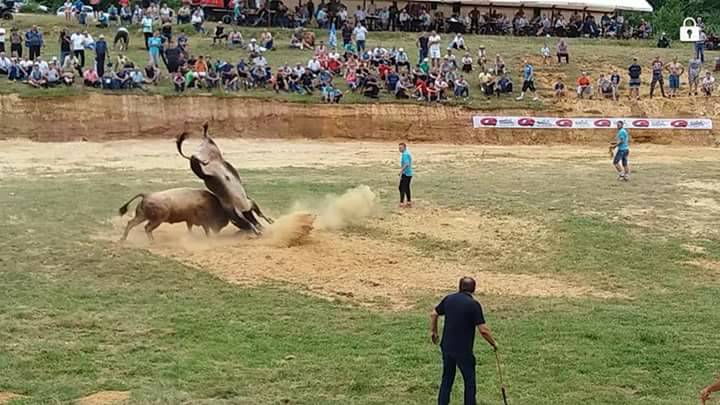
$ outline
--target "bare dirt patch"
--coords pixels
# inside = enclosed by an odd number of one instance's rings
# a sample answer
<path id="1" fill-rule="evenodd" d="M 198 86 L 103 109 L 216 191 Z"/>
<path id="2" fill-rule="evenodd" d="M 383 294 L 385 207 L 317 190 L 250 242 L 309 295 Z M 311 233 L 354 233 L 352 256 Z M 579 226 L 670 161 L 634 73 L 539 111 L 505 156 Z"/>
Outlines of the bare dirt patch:
<path id="1" fill-rule="evenodd" d="M 0 173 L 21 174 L 31 171 L 48 175 L 107 169 L 126 169 L 137 170 L 166 169 L 187 170 L 187 162 L 177 156 L 172 139 L 155 139 L 102 142 L 37 143 L 25 140 L 0 141 Z M 395 167 L 398 158 L 395 144 L 372 142 L 341 143 L 294 140 L 253 140 L 216 138 L 226 158 L 239 169 L 264 169 L 293 166 L 314 168 L 356 165 L 384 164 Z M 477 161 L 502 161 L 521 162 L 527 165 L 555 164 L 559 160 L 597 158 L 598 162 L 607 165 L 606 149 L 583 146 L 492 146 L 482 145 L 419 144 L 411 145 L 415 160 L 425 166 L 439 163 Z M 634 159 L 647 163 L 656 162 L 668 163 L 717 159 L 717 150 L 708 148 L 674 147 L 651 145 L 639 145 L 633 148 Z"/>
<path id="2" fill-rule="evenodd" d="M 720 261 L 716 261 L 704 259 L 697 259 L 690 261 L 686 262 L 686 263 L 712 272 L 716 274 L 720 274 Z"/>
<path id="3" fill-rule="evenodd" d="M 125 403 L 129 400 L 130 394 L 128 391 L 102 391 L 95 393 L 79 399 L 76 402 L 77 405 L 117 405 Z"/>
<path id="4" fill-rule="evenodd" d="M 10 392 L 4 392 L 0 391 L 0 405 L 6 404 L 14 400 L 16 400 L 26 398 L 25 396 L 17 394 Z"/>
<path id="5" fill-rule="evenodd" d="M 132 232 L 127 243 L 208 271 L 232 283 L 252 286 L 268 282 L 289 284 L 311 295 L 369 306 L 411 307 L 417 299 L 430 293 L 446 292 L 453 289 L 459 277 L 469 275 L 476 277 L 479 282 L 479 291 L 487 294 L 538 297 L 583 297 L 612 298 L 618 295 L 565 281 L 549 275 L 497 273 L 492 269 L 501 254 L 488 254 L 462 261 L 444 260 L 423 254 L 411 241 L 395 239 L 376 239 L 342 230 L 345 224 L 357 224 L 363 220 L 370 225 L 402 232 L 406 229 L 416 229 L 447 241 L 467 241 L 484 252 L 512 252 L 541 238 L 545 233 L 540 225 L 513 218 L 494 219 L 457 211 L 445 211 L 433 208 L 381 214 L 365 218 L 356 217 L 350 222 L 343 214 L 328 222 L 327 215 L 339 215 L 337 206 L 356 207 L 348 213 L 366 212 L 370 216 L 375 210 L 358 202 L 368 190 L 359 188 L 335 199 L 336 205 L 313 212 L 292 213 L 276 221 L 284 234 L 289 227 L 292 235 L 302 234 L 290 243 L 273 233 L 273 227 L 260 239 L 235 234 L 231 229 L 215 238 L 207 239 L 197 234 L 188 234 L 184 227 L 164 225 L 156 231 L 156 242 L 149 243 L 142 232 Z M 306 217 L 312 215 L 315 224 L 333 223 L 308 232 L 297 232 L 299 222 L 301 228 L 308 225 Z M 113 219 L 115 234 L 119 234 L 122 223 Z M 513 226 L 520 224 L 530 233 Z M 435 225 L 443 228 L 436 232 Z"/>

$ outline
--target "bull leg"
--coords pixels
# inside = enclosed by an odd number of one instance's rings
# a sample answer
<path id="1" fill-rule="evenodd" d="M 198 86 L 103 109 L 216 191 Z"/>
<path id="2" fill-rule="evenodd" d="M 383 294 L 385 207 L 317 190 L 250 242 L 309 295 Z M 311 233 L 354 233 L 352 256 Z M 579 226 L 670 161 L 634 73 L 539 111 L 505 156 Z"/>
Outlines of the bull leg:
<path id="1" fill-rule="evenodd" d="M 149 221 L 145 226 L 145 231 L 147 236 L 150 241 L 153 241 L 154 239 L 152 232 L 154 230 L 162 223 L 158 221 L 157 222 Z"/>
<path id="2" fill-rule="evenodd" d="M 253 231 L 257 235 L 261 234 L 255 225 L 242 216 L 239 216 L 234 209 L 230 209 L 228 212 L 231 221 L 234 225 L 242 230 L 249 230 Z"/>
<path id="3" fill-rule="evenodd" d="M 242 213 L 245 218 L 252 226 L 258 230 L 262 229 L 262 225 L 259 223 L 252 210 L 248 211 L 246 211 Z"/>
<path id="4" fill-rule="evenodd" d="M 145 218 L 137 215 L 135 217 L 130 220 L 127 224 L 123 234 L 120 240 L 120 241 L 124 241 L 126 240 L 130 230 L 134 227 L 145 221 Z"/>
<path id="5" fill-rule="evenodd" d="M 209 227 L 206 225 L 201 225 L 205 233 L 206 237 L 209 237 L 210 236 Z"/>
<path id="6" fill-rule="evenodd" d="M 259 217 L 263 219 L 269 224 L 273 224 L 274 222 L 272 219 L 264 215 L 255 201 L 252 201 L 252 211 L 256 213 Z"/>
<path id="7" fill-rule="evenodd" d="M 186 226 L 189 233 L 192 233 L 192 227 L 193 225 L 188 221 L 186 221 Z"/>

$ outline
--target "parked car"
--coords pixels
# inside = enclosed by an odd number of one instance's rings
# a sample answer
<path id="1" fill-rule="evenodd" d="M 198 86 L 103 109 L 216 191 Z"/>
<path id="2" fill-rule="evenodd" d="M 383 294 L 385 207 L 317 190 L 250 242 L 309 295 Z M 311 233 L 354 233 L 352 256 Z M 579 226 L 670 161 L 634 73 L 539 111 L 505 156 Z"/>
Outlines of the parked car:
<path id="1" fill-rule="evenodd" d="M 14 4 L 16 12 L 39 12 L 46 13 L 50 11 L 48 7 L 35 2 L 31 0 L 15 0 Z"/>

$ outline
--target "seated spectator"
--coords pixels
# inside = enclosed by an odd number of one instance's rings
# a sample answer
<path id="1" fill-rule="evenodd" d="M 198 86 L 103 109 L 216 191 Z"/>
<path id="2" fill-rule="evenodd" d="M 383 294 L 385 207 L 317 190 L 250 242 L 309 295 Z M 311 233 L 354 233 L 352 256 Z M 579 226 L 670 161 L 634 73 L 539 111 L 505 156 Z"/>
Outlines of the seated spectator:
<path id="1" fill-rule="evenodd" d="M 233 49 L 237 48 L 241 48 L 244 46 L 243 41 L 243 37 L 239 30 L 232 30 L 228 36 L 229 44 L 230 48 Z"/>
<path id="2" fill-rule="evenodd" d="M 200 55 L 196 61 L 194 65 L 194 70 L 198 79 L 204 80 L 207 75 L 208 69 L 208 65 L 203 55 Z"/>
<path id="3" fill-rule="evenodd" d="M 46 79 L 40 70 L 39 64 L 35 63 L 33 66 L 31 71 L 28 77 L 27 83 L 31 86 L 37 88 L 43 87 L 47 87 L 47 81 Z M 704 89 L 704 82 L 703 87 Z"/>
<path id="4" fill-rule="evenodd" d="M 715 79 L 712 75 L 710 71 L 707 71 L 705 76 L 702 81 L 702 88 L 703 94 L 707 97 L 711 97 L 714 90 L 714 88 Z"/>
<path id="5" fill-rule="evenodd" d="M 465 50 L 467 49 L 465 45 L 464 36 L 460 33 L 456 33 L 453 39 L 450 44 L 449 43 L 448 49 L 461 49 Z"/>
<path id="6" fill-rule="evenodd" d="M 564 98 L 566 95 L 566 87 L 561 77 L 559 77 L 557 81 L 556 81 L 554 85 L 554 89 L 555 97 L 558 98 Z"/>
<path id="7" fill-rule="evenodd" d="M 271 33 L 268 31 L 264 31 L 266 32 L 262 32 L 260 38 L 260 42 L 261 46 L 267 50 L 273 50 L 274 46 L 273 38 Z"/>
<path id="8" fill-rule="evenodd" d="M 496 93 L 498 97 L 502 94 L 511 94 L 513 91 L 513 85 L 512 81 L 507 72 L 505 72 L 497 82 L 496 89 Z"/>
<path id="9" fill-rule="evenodd" d="M 463 58 L 462 59 L 462 71 L 465 73 L 471 73 L 472 71 L 473 60 L 469 52 L 466 52 Z"/>
<path id="10" fill-rule="evenodd" d="M 219 42 L 223 43 L 227 41 L 228 39 L 228 35 L 225 31 L 225 28 L 221 20 L 220 22 L 218 22 L 215 28 L 213 39 L 213 43 L 211 44 L 215 45 Z"/>
<path id="11" fill-rule="evenodd" d="M 158 85 L 160 78 L 160 69 L 152 64 L 148 64 L 144 69 L 145 73 L 145 83 L 147 84 Z"/>
<path id="12" fill-rule="evenodd" d="M 119 68 L 118 71 L 113 72 L 112 76 L 111 87 L 112 90 L 127 89 L 129 85 L 131 79 L 127 69 L 125 68 Z"/>
<path id="13" fill-rule="evenodd" d="M 469 84 L 462 75 L 454 82 L 454 97 L 462 97 L 466 99 L 469 97 Z"/>
<path id="14" fill-rule="evenodd" d="M 342 92 L 338 89 L 334 87 L 330 84 L 329 84 L 322 87 L 322 100 L 327 103 L 339 103 L 342 97 Z"/>
<path id="15" fill-rule="evenodd" d="M 586 72 L 582 72 L 581 76 L 577 80 L 577 92 L 578 98 L 582 99 L 586 96 L 592 99 L 593 91 L 590 79 Z"/>
<path id="16" fill-rule="evenodd" d="M 601 93 L 602 97 L 607 98 L 612 98 L 614 101 L 616 98 L 614 87 L 610 79 L 603 74 L 601 74 L 597 82 L 597 86 Z"/>
<path id="17" fill-rule="evenodd" d="M 367 97 L 376 99 L 379 98 L 379 94 L 380 90 L 377 78 L 372 74 L 368 79 L 364 86 L 363 95 Z"/>
<path id="18" fill-rule="evenodd" d="M 205 85 L 207 89 L 216 89 L 220 87 L 221 78 L 217 71 L 213 67 L 209 67 L 205 79 Z"/>
<path id="19" fill-rule="evenodd" d="M 671 47 L 671 43 L 669 38 L 667 38 L 666 33 L 662 32 L 660 37 L 658 38 L 657 45 L 658 48 L 669 48 Z"/>
<path id="20" fill-rule="evenodd" d="M 0 52 L 0 74 L 3 75 L 7 75 L 9 72 L 11 64 L 12 64 L 11 59 L 6 56 L 5 52 Z"/>
<path id="21" fill-rule="evenodd" d="M 8 79 L 11 81 L 23 81 L 27 79 L 28 73 L 21 62 L 19 61 L 17 57 L 11 57 L 11 64 L 8 73 Z"/>
<path id="22" fill-rule="evenodd" d="M 197 8 L 193 13 L 191 17 L 191 23 L 193 26 L 196 32 L 205 34 L 203 33 L 207 32 L 203 26 L 204 20 L 201 8 Z"/>
<path id="23" fill-rule="evenodd" d="M 181 93 L 185 91 L 186 85 L 185 78 L 181 71 L 176 71 L 178 72 L 173 73 L 172 80 L 176 92 Z"/>
<path id="24" fill-rule="evenodd" d="M 130 71 L 129 70 L 130 80 L 128 83 L 128 87 L 133 89 L 136 88 L 143 90 L 146 90 L 145 86 L 146 82 L 144 75 L 142 70 L 134 69 Z"/>
<path id="25" fill-rule="evenodd" d="M 406 75 L 404 74 L 397 83 L 394 90 L 394 94 L 397 99 L 409 99 L 409 92 L 411 85 Z"/>
<path id="26" fill-rule="evenodd" d="M 407 72 L 410 72 L 411 68 L 409 57 L 407 53 L 403 48 L 399 48 L 397 53 L 395 57 L 395 65 L 398 72 L 400 71 L 400 67 L 405 67 L 407 70 Z"/>
<path id="27" fill-rule="evenodd" d="M 85 86 L 97 88 L 101 86 L 101 82 L 96 70 L 94 68 L 90 68 L 85 70 L 83 74 L 83 82 Z"/>
<path id="28" fill-rule="evenodd" d="M 62 82 L 61 78 L 61 74 L 56 60 L 50 62 L 47 72 L 46 72 L 45 76 L 47 80 L 47 85 L 50 87 L 54 87 L 61 84 Z"/>
<path id="29" fill-rule="evenodd" d="M 387 75 L 385 81 L 386 85 L 386 89 L 390 92 L 394 92 L 397 86 L 397 82 L 401 79 L 399 75 L 395 70 L 391 70 Z"/>

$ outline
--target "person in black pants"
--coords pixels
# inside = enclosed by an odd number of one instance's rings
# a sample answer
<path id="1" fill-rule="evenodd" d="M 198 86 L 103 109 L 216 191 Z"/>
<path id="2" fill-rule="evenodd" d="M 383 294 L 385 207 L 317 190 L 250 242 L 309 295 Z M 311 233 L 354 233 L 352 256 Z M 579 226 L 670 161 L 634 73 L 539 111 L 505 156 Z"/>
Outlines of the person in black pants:
<path id="1" fill-rule="evenodd" d="M 400 208 L 410 208 L 412 205 L 410 184 L 413 176 L 412 157 L 410 153 L 407 149 L 407 145 L 404 143 L 399 143 L 399 151 L 401 155 L 400 186 L 399 184 L 400 198 Z"/>
<path id="2" fill-rule="evenodd" d="M 108 49 L 107 43 L 105 39 L 104 35 L 101 34 L 98 39 L 95 43 L 96 61 L 96 70 L 99 77 L 102 78 L 105 72 L 105 63 L 107 55 Z"/>
<path id="3" fill-rule="evenodd" d="M 485 322 L 482 307 L 473 297 L 476 286 L 475 280 L 469 277 L 462 277 L 459 282 L 459 292 L 444 297 L 431 314 L 431 340 L 433 344 L 438 344 L 438 316 L 445 316 L 441 345 L 443 364 L 443 374 L 438 396 L 438 405 L 448 405 L 450 401 L 450 396 L 457 368 L 459 368 L 463 377 L 464 385 L 464 405 L 476 405 L 476 381 L 475 366 L 476 362 L 473 352 L 475 333 L 476 328 L 485 340 L 497 351 L 497 344 Z"/>

